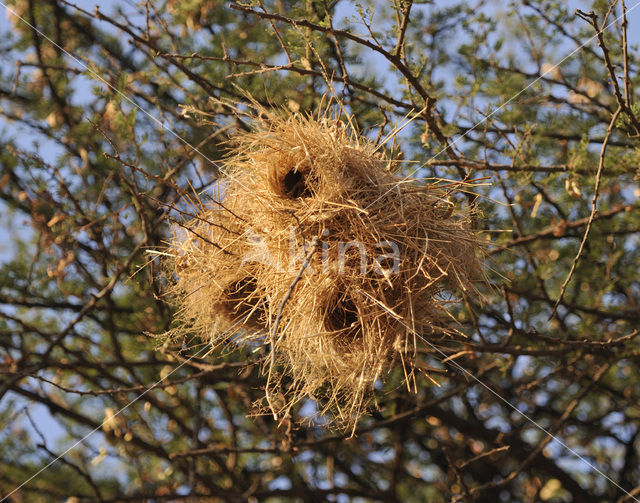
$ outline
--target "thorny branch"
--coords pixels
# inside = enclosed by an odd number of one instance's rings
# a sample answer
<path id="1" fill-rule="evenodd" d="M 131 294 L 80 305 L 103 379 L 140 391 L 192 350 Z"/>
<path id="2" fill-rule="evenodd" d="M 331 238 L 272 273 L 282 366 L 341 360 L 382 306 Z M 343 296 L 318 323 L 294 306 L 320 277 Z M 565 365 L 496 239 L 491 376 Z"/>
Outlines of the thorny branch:
<path id="1" fill-rule="evenodd" d="M 65 438 L 79 440 L 89 428 L 101 431 L 20 491 L 26 500 L 139 501 L 181 499 L 234 501 L 363 499 L 369 501 L 423 501 L 435 493 L 441 499 L 538 501 L 545 484 L 554 479 L 573 501 L 630 502 L 640 494 L 637 449 L 639 422 L 634 406 L 638 401 L 638 262 L 637 144 L 640 125 L 635 111 L 638 59 L 627 39 L 634 27 L 625 2 L 607 4 L 604 23 L 596 12 L 578 14 L 595 29 L 599 48 L 584 46 L 569 64 L 548 71 L 559 37 L 574 48 L 584 43 L 570 16 L 529 0 L 509 10 L 530 39 L 513 61 L 482 33 L 500 33 L 494 19 L 480 20 L 484 2 L 473 5 L 393 1 L 387 23 L 377 24 L 385 10 L 344 23 L 337 2 L 258 2 L 258 7 L 210 2 L 122 3 L 122 10 L 88 10 L 65 0 L 14 2 L 11 7 L 59 46 L 10 16 L 12 31 L 2 44 L 4 84 L 0 84 L 0 120 L 6 128 L 0 151 L 0 224 L 16 246 L 0 248 L 0 495 L 6 495 L 61 451 L 42 427 L 41 416 L 58 425 Z M 224 157 L 232 129 L 251 127 L 233 108 L 249 95 L 261 105 L 310 112 L 330 87 L 357 117 L 362 134 L 381 139 L 412 110 L 426 109 L 397 139 L 408 157 L 397 161 L 400 170 L 421 177 L 459 178 L 482 171 L 496 183 L 476 190 L 479 228 L 486 230 L 491 284 L 483 289 L 484 298 L 451 305 L 458 337 L 433 339 L 438 348 L 541 424 L 570 440 L 620 486 L 604 483 L 591 469 L 568 469 L 566 453 L 557 452 L 485 390 L 445 366 L 434 350 L 418 350 L 415 363 L 436 377 L 441 388 L 419 377 L 417 394 L 407 394 L 400 371 L 381 383 L 377 403 L 353 435 L 329 432 L 308 417 L 305 403 L 291 410 L 288 425 L 268 415 L 249 416 L 269 380 L 259 372 L 265 348 L 218 348 L 214 359 L 194 358 L 187 345 L 165 346 L 144 334 L 165 332 L 171 325 L 172 311 L 164 301 L 160 264 L 143 251 L 162 249 L 170 232 L 195 214 L 190 200 L 200 197 L 225 212 L 220 172 L 201 159 L 197 151 L 216 161 Z M 185 148 L 106 88 L 92 90 L 83 71 L 59 49 L 63 47 L 198 148 Z M 297 277 L 283 297 L 269 335 L 272 346 L 286 302 L 318 246 L 310 248 Z M 101 445 L 129 488 L 109 476 L 95 447 Z M 113 414 L 180 364 L 180 368 L 117 418 Z M 619 45 L 601 29 L 617 15 L 621 11 Z M 35 155 L 27 139 L 53 146 L 56 156 Z M 538 82 L 497 114 L 488 114 L 537 78 Z M 182 104 L 205 111 L 208 123 L 183 113 Z M 444 148 L 448 157 L 423 162 Z M 588 183 L 594 186 L 590 199 L 581 195 Z"/>

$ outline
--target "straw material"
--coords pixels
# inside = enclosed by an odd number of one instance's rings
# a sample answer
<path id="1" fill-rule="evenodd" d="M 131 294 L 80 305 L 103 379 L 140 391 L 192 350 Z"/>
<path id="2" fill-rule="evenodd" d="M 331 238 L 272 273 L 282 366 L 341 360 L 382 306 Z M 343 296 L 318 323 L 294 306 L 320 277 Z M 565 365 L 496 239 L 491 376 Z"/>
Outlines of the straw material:
<path id="1" fill-rule="evenodd" d="M 469 227 L 469 211 L 456 207 L 449 196 L 456 186 L 423 183 L 398 177 L 393 171 L 394 161 L 339 120 L 329 117 L 281 116 L 263 113 L 253 132 L 237 134 L 233 154 L 226 160 L 221 195 L 211 203 L 194 202 L 198 216 L 183 224 L 187 231 L 177 232 L 171 242 L 172 253 L 168 265 L 172 280 L 168 291 L 179 307 L 177 327 L 171 335 L 194 333 L 213 343 L 270 344 L 264 367 L 267 378 L 265 407 L 277 417 L 286 417 L 291 407 L 304 398 L 316 398 L 322 413 L 329 413 L 339 426 L 353 427 L 371 401 L 375 382 L 383 378 L 395 364 L 402 364 L 409 381 L 421 336 L 441 338 L 453 323 L 447 311 L 452 291 L 474 291 L 473 282 L 480 277 L 479 238 Z"/>

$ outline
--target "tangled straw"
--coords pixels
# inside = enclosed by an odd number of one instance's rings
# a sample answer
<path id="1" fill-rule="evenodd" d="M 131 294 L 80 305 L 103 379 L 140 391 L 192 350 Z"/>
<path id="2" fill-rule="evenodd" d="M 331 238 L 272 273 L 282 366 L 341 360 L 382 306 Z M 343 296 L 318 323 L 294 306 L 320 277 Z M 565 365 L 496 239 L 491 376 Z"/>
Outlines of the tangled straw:
<path id="1" fill-rule="evenodd" d="M 225 160 L 227 177 L 219 181 L 220 194 L 209 203 L 195 202 L 196 217 L 184 223 L 185 232 L 176 232 L 170 244 L 172 252 L 167 264 L 171 279 L 168 293 L 179 307 L 177 327 L 168 335 L 196 334 L 214 343 L 229 343 L 227 330 L 235 325 L 232 342 L 270 344 L 270 354 L 265 360 L 266 385 L 265 406 L 276 418 L 285 417 L 300 398 L 314 397 L 321 413 L 331 412 L 338 425 L 353 427 L 373 397 L 374 384 L 398 363 L 403 367 L 408 386 L 416 386 L 414 372 L 418 343 L 414 333 L 436 338 L 451 333 L 448 311 L 452 291 L 474 291 L 473 282 L 480 277 L 479 238 L 469 227 L 469 211 L 458 208 L 449 196 L 461 184 L 426 184 L 399 178 L 393 171 L 397 163 L 334 116 L 327 115 L 317 118 L 262 113 L 253 131 L 236 134 L 233 154 Z"/>

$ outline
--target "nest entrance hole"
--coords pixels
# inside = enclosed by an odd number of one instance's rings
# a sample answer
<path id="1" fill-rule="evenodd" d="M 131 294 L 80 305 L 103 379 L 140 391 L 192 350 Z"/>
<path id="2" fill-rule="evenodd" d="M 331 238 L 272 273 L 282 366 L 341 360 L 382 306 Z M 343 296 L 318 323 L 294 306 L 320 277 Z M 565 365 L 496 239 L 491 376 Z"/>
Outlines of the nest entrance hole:
<path id="1" fill-rule="evenodd" d="M 352 339 L 361 334 L 361 328 L 357 309 L 354 303 L 351 299 L 345 298 L 334 303 L 330 308 L 327 315 L 325 323 L 327 330 L 334 332 L 339 332 L 343 339 Z"/>
<path id="2" fill-rule="evenodd" d="M 291 199 L 296 199 L 304 197 L 308 197 L 312 195 L 309 187 L 306 182 L 306 174 L 292 167 L 284 176 L 282 181 L 284 193 Z"/>
<path id="3" fill-rule="evenodd" d="M 225 290 L 225 294 L 227 299 L 226 306 L 232 317 L 232 321 L 261 327 L 265 326 L 266 313 L 263 306 L 260 305 L 256 294 L 257 288 L 257 279 L 251 276 L 247 276 L 231 283 Z"/>

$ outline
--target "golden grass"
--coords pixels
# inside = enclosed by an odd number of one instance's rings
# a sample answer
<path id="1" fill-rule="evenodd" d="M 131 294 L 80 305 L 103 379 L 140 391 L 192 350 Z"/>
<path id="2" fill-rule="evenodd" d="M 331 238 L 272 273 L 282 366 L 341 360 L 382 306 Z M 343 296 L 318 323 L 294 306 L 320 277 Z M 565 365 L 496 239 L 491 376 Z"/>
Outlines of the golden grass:
<path id="1" fill-rule="evenodd" d="M 266 383 L 265 406 L 277 417 L 286 417 L 291 407 L 307 396 L 315 398 L 340 426 L 353 427 L 372 399 L 374 384 L 400 362 L 411 380 L 416 349 L 422 344 L 416 333 L 428 338 L 449 333 L 452 322 L 441 294 L 462 290 L 473 291 L 473 282 L 482 277 L 478 251 L 482 249 L 478 235 L 470 229 L 470 210 L 455 205 L 449 196 L 461 184 L 427 184 L 401 178 L 394 173 L 394 161 L 335 117 L 313 118 L 262 112 L 252 132 L 236 134 L 233 154 L 226 159 L 223 195 L 218 202 L 196 204 L 197 217 L 183 224 L 189 231 L 176 234 L 170 243 L 174 257 L 168 260 L 171 299 L 179 305 L 178 326 L 170 335 L 194 333 L 215 344 L 228 341 L 232 332 L 234 342 L 250 341 L 272 345 L 265 362 Z M 396 243 L 400 260 L 397 271 L 391 271 L 390 245 L 380 243 Z M 365 255 L 364 269 L 359 256 Z"/>

